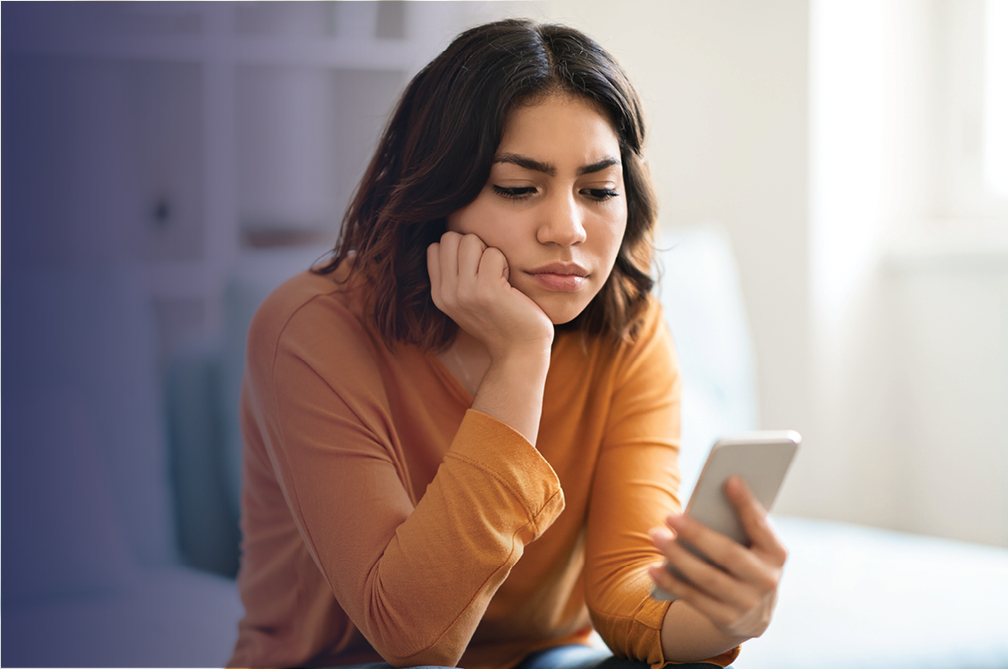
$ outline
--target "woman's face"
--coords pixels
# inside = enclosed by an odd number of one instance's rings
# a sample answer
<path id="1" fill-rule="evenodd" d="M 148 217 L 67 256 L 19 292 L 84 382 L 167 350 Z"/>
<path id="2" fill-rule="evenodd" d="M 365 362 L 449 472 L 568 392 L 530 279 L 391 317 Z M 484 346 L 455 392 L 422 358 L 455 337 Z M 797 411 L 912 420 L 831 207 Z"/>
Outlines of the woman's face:
<path id="1" fill-rule="evenodd" d="M 510 114 L 486 184 L 474 202 L 448 216 L 448 230 L 476 234 L 489 246 L 499 249 L 509 262 L 509 283 L 536 302 L 554 324 L 566 323 L 580 314 L 602 287 L 611 271 L 626 228 L 627 208 L 618 138 L 609 121 L 589 104 L 579 98 L 556 93 L 538 104 L 516 107 Z"/>

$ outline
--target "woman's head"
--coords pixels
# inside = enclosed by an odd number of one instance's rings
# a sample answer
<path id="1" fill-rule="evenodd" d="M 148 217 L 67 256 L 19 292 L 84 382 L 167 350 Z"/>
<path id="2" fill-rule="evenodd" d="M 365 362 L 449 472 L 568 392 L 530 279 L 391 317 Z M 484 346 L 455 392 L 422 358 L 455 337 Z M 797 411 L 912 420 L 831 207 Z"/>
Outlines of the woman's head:
<path id="1" fill-rule="evenodd" d="M 371 285 L 373 317 L 386 342 L 406 341 L 428 349 L 441 347 L 451 342 L 456 328 L 431 302 L 425 249 L 446 231 L 449 218 L 471 205 L 486 188 L 504 133 L 516 112 L 562 100 L 583 111 L 587 108 L 607 121 L 619 153 L 625 226 L 611 273 L 591 303 L 565 327 L 621 337 L 631 330 L 653 283 L 648 274 L 651 258 L 651 234 L 655 218 L 655 201 L 641 155 L 644 130 L 639 100 L 625 75 L 612 58 L 593 41 L 571 28 L 511 20 L 482 25 L 465 32 L 412 80 L 401 99 L 346 216 L 333 260 L 318 271 L 330 271 L 352 251 L 356 252 L 354 264 Z"/>

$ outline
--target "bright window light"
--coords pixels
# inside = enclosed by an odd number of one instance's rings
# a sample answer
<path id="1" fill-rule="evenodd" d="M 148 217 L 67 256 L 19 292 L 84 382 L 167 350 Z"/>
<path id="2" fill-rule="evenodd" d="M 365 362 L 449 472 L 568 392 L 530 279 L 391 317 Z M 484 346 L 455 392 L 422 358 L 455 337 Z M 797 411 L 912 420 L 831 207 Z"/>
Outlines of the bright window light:
<path id="1" fill-rule="evenodd" d="M 1008 197 L 1008 0 L 986 0 L 986 33 L 984 135 L 984 177 L 989 187 L 1001 197 Z"/>

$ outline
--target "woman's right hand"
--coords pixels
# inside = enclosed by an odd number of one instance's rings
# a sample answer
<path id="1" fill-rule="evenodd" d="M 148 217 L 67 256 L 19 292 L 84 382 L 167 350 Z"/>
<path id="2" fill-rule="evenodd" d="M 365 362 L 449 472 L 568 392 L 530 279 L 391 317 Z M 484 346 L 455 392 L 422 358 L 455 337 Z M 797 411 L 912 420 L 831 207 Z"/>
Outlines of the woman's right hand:
<path id="1" fill-rule="evenodd" d="M 485 345 L 493 362 L 499 362 L 515 354 L 548 354 L 554 333 L 553 323 L 536 303 L 509 283 L 509 268 L 506 258 L 500 250 L 488 246 L 475 234 L 462 234 L 450 231 L 443 234 L 440 241 L 428 246 L 427 257 L 432 297 L 436 306 L 464 330 Z"/>

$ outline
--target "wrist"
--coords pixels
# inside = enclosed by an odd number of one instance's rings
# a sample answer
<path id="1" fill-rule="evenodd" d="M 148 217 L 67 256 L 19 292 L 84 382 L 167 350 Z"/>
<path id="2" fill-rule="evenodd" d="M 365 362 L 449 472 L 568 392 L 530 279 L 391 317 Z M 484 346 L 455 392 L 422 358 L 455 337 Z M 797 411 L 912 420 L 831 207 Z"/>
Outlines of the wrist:
<path id="1" fill-rule="evenodd" d="M 533 344 L 520 347 L 511 347 L 495 354 L 491 352 L 491 359 L 488 372 L 493 371 L 496 375 L 508 377 L 518 376 L 531 380 L 540 378 L 544 379 L 549 367 L 551 352 L 551 341 Z"/>
<path id="2" fill-rule="evenodd" d="M 520 433 L 534 446 L 537 438 L 546 376 L 548 371 L 550 351 L 547 347 L 545 351 L 531 350 L 513 350 L 507 355 L 493 358 L 474 399 L 473 407 L 506 423 Z"/>

